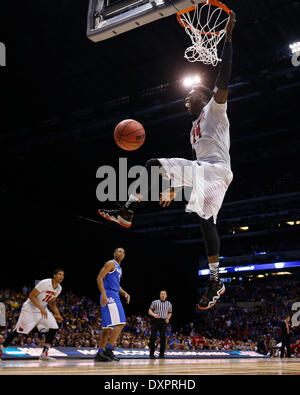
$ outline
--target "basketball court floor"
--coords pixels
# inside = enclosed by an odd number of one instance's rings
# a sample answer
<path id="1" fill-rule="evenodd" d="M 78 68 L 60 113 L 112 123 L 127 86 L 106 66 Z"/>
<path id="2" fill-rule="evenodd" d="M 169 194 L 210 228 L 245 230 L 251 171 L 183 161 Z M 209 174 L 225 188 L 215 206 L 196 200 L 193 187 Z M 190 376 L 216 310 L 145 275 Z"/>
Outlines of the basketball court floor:
<path id="1" fill-rule="evenodd" d="M 286 359 L 281 359 L 277 358 L 271 359 L 267 358 L 265 359 L 202 359 L 201 360 L 189 359 L 182 360 L 178 359 L 153 360 L 129 359 L 124 359 L 119 362 L 102 363 L 91 360 L 81 360 L 59 359 L 53 362 L 47 362 L 35 360 L 12 360 L 0 362 L 0 375 L 300 375 L 300 358 Z"/>

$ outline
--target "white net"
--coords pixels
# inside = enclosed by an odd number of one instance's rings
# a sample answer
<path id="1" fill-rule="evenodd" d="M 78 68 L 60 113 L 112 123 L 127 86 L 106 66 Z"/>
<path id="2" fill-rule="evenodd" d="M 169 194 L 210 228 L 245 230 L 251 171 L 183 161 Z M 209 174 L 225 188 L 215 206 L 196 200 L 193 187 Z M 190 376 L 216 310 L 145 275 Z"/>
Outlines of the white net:
<path id="1" fill-rule="evenodd" d="M 218 45 L 226 33 L 226 26 L 229 19 L 229 14 L 222 8 L 216 5 L 218 2 L 204 1 L 189 11 L 190 12 L 178 13 L 178 19 L 184 27 L 192 42 L 192 45 L 186 49 L 184 57 L 190 62 L 194 62 L 199 61 L 209 65 L 217 66 L 218 62 L 222 60 L 218 56 Z"/>

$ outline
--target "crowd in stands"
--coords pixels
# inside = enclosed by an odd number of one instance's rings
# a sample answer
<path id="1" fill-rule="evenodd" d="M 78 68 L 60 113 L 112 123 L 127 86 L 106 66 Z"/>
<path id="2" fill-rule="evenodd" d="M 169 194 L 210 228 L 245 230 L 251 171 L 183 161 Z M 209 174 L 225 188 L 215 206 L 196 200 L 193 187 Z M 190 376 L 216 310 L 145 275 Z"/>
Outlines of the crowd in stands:
<path id="1" fill-rule="evenodd" d="M 265 354 L 271 353 L 280 340 L 280 322 L 289 307 L 290 300 L 300 300 L 300 288 L 297 282 L 292 285 L 290 281 L 283 279 L 275 279 L 271 281 L 242 282 L 234 284 L 227 284 L 227 292 L 223 295 L 222 302 L 213 309 L 198 314 L 193 323 L 187 324 L 179 328 L 173 328 L 172 321 L 167 327 L 167 341 L 166 350 L 242 350 L 258 351 Z M 59 329 L 53 342 L 53 346 L 68 347 L 98 347 L 101 330 L 101 314 L 99 305 L 86 296 L 78 297 L 71 293 L 63 293 L 57 300 L 57 306 L 65 320 L 59 325 Z M 127 322 L 118 341 L 117 347 L 141 349 L 148 347 L 151 330 L 150 316 L 136 315 L 127 317 Z M 14 327 L 19 316 L 22 305 L 28 297 L 30 291 L 29 287 L 24 286 L 19 292 L 8 289 L 1 290 L 0 299 L 6 306 L 6 327 L 0 328 L 0 343 Z M 30 347 L 40 347 L 44 345 L 46 335 L 35 330 L 28 335 L 19 335 L 14 341 L 14 345 Z M 292 353 L 300 355 L 299 326 L 294 331 L 294 343 L 292 343 Z M 240 302 L 252 302 L 252 306 L 240 306 Z"/>

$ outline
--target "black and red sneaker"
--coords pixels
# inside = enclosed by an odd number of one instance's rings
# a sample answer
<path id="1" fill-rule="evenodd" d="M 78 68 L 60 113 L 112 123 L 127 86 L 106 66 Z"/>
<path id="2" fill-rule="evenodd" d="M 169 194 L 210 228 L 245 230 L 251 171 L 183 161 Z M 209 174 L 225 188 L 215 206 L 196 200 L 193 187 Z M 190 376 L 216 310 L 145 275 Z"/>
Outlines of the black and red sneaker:
<path id="1" fill-rule="evenodd" d="M 97 213 L 106 219 L 117 223 L 122 226 L 126 228 L 130 228 L 132 225 L 133 211 L 129 210 L 124 205 L 123 207 L 113 210 L 105 210 L 99 209 Z"/>
<path id="2" fill-rule="evenodd" d="M 217 302 L 221 295 L 225 293 L 225 286 L 221 281 L 209 280 L 208 285 L 207 291 L 206 292 L 200 301 L 198 305 L 199 310 L 204 310 L 209 309 L 215 306 L 216 302 Z"/>

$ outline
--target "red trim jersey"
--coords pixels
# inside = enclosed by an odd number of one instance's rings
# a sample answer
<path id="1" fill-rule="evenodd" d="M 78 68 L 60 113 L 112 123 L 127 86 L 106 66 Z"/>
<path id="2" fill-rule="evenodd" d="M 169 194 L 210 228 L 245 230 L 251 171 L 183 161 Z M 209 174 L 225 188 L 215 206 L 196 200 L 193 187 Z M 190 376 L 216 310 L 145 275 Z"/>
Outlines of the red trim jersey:
<path id="1" fill-rule="evenodd" d="M 229 152 L 230 148 L 230 134 L 229 130 L 230 124 L 227 115 L 227 103 L 223 104 L 218 104 L 213 97 L 210 101 L 204 108 L 198 119 L 193 124 L 191 132 L 191 141 L 192 147 L 196 152 L 197 160 L 212 163 L 216 163 L 221 164 L 231 170 L 230 156 Z"/>
<path id="2" fill-rule="evenodd" d="M 58 297 L 62 290 L 62 288 L 60 284 L 54 289 L 52 283 L 52 279 L 44 279 L 39 282 L 35 287 L 40 293 L 37 297 L 38 300 L 40 304 L 44 309 L 50 301 Z M 24 306 L 28 306 L 32 308 L 32 309 L 36 309 L 39 310 L 31 301 L 29 298 L 25 301 Z"/>

